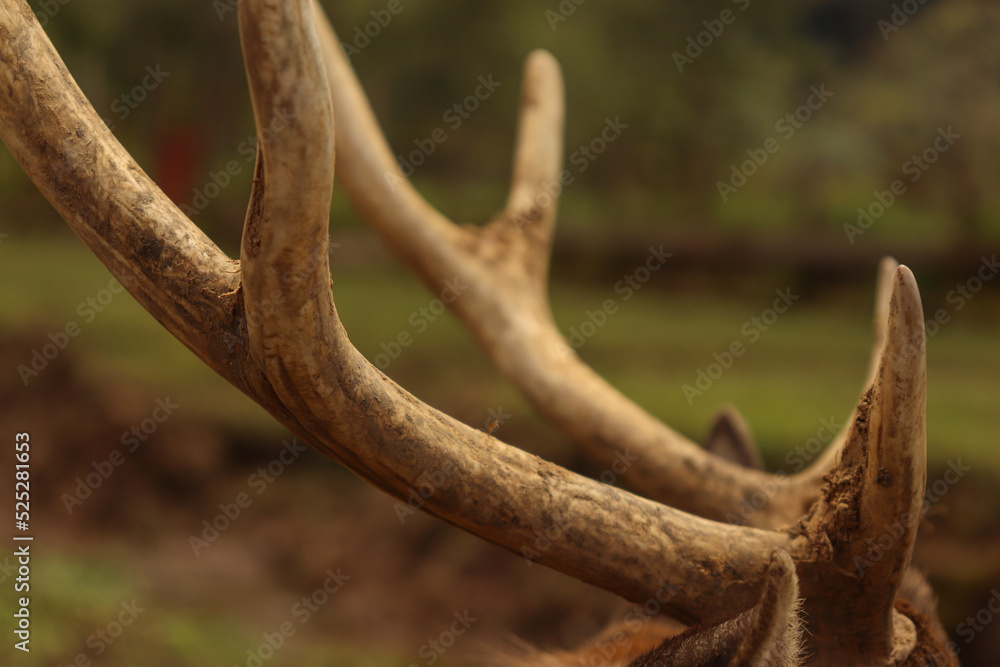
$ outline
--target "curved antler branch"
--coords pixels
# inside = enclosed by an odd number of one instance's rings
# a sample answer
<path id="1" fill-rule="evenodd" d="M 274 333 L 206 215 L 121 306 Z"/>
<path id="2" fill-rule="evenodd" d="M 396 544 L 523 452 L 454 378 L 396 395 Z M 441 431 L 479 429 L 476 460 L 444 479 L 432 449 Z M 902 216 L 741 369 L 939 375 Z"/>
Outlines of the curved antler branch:
<path id="1" fill-rule="evenodd" d="M 773 549 L 787 550 L 804 567 L 803 588 L 810 590 L 805 609 L 831 637 L 836 637 L 834 617 L 861 638 L 856 652 L 863 663 L 889 645 L 898 657 L 907 655 L 915 640 L 914 625 L 891 608 L 900 576 L 908 563 L 914 542 L 908 534 L 884 560 L 892 570 L 879 580 L 879 602 L 868 617 L 885 622 L 861 623 L 846 617 L 849 600 L 861 599 L 855 576 L 845 586 L 830 588 L 826 584 L 843 570 L 843 561 L 866 547 L 851 537 L 858 528 L 868 536 L 888 514 L 913 505 L 921 481 L 923 352 L 919 297 L 909 269 L 901 268 L 898 272 L 877 383 L 858 407 L 859 418 L 846 446 L 844 462 L 835 473 L 857 482 L 846 486 L 831 480 L 826 496 L 794 532 L 797 537 L 701 520 L 574 475 L 458 423 L 420 403 L 372 366 L 349 344 L 327 290 L 311 290 L 284 315 L 290 320 L 274 332 L 273 355 L 265 362 L 276 382 L 288 379 L 279 392 L 307 421 L 307 426 L 355 470 L 395 496 L 427 472 L 454 469 L 454 475 L 441 475 L 424 508 L 436 516 L 515 551 L 532 544 L 532 538 L 545 536 L 545 548 L 537 551 L 539 561 L 634 599 L 649 591 L 652 561 L 678 575 L 683 593 L 666 605 L 683 618 L 703 618 L 718 605 L 698 600 L 691 592 L 707 593 L 716 557 L 726 564 L 722 608 L 732 608 L 732 599 L 752 600 L 752 585 L 766 570 Z M 270 217 L 268 206 L 283 207 L 279 199 L 255 198 L 250 213 L 287 231 L 270 235 L 262 225 L 261 243 L 275 243 L 267 257 L 295 256 L 295 250 L 280 245 L 325 234 L 326 226 L 317 216 Z M 327 311 L 332 324 L 327 330 L 294 318 Z M 871 416 L 872 431 L 886 437 L 873 438 L 861 426 Z M 265 184 L 269 179 L 266 144 L 262 151 Z M 286 230 L 312 227 L 315 233 L 297 234 Z M 276 276 L 284 266 L 278 265 L 261 275 Z M 322 391 L 300 391 L 312 383 Z M 254 100 L 258 112 L 269 107 Z M 620 566 L 624 563 L 642 563 L 638 568 Z M 308 342 L 311 336 L 322 336 L 325 340 Z"/>
<path id="2" fill-rule="evenodd" d="M 240 3 L 239 22 L 259 141 L 253 190 L 245 222 L 241 250 L 243 292 L 251 354 L 270 379 L 285 404 L 296 413 L 306 407 L 296 387 L 312 387 L 324 400 L 333 391 L 321 370 L 338 354 L 329 344 L 327 333 L 337 322 L 330 285 L 328 224 L 334 172 L 333 112 L 323 62 L 318 58 L 319 46 L 308 2 L 272 0 Z M 285 119 L 279 131 L 269 131 L 277 118 Z"/>
<path id="3" fill-rule="evenodd" d="M 703 619 L 779 596 L 790 609 L 795 579 L 785 551 L 796 565 L 813 647 L 819 660 L 851 654 L 850 664 L 891 664 L 905 660 L 916 641 L 916 626 L 892 602 L 912 552 L 925 474 L 925 341 L 919 296 L 912 274 L 903 266 L 895 271 L 875 384 L 860 402 L 839 463 L 809 514 L 790 530 L 767 530 L 723 524 L 690 515 L 565 470 L 464 425 L 418 401 L 364 359 L 351 344 L 337 314 L 329 281 L 327 213 L 333 173 L 333 121 L 323 62 L 308 0 L 243 0 L 240 20 L 258 129 L 281 109 L 294 121 L 280 134 L 262 139 L 242 248 L 242 274 L 144 175 L 93 113 L 23 0 L 1 0 L 0 9 L 0 134 L 42 191 L 139 301 L 201 358 L 316 447 L 397 498 L 424 481 L 433 487 L 423 509 L 450 523 L 553 568 L 638 602 L 661 593 L 665 578 L 678 587 L 661 606 L 679 619 Z M 565 362 L 546 347 L 558 335 L 540 327 L 541 311 L 532 311 L 521 325 L 510 309 L 498 320 L 515 328 L 494 335 L 523 345 L 530 364 L 563 365 L 568 377 L 592 383 L 586 367 Z M 641 421 L 633 425 L 657 475 L 671 454 L 687 455 L 682 445 L 657 456 L 662 434 Z M 727 482 L 725 465 L 699 483 L 714 491 L 713 507 L 740 494 L 717 487 Z M 754 615 L 756 627 L 764 634 L 782 630 L 781 616 Z M 889 544 L 882 549 L 881 531 L 894 520 Z M 579 396 L 568 396 L 569 409 L 584 407 Z M 444 248 L 441 256 L 458 258 L 459 248 Z M 875 559 L 867 551 L 874 542 L 882 550 Z M 557 388 L 541 375 L 543 391 Z M 698 460 L 683 460 L 698 472 Z M 761 598 L 761 578 L 770 581 Z"/>
<path id="4" fill-rule="evenodd" d="M 562 83 L 554 58 L 538 51 L 528 59 L 512 189 L 504 212 L 482 229 L 458 228 L 427 204 L 405 179 L 390 186 L 378 174 L 398 171 L 373 113 L 324 13 L 317 7 L 320 34 L 339 121 L 338 137 L 351 145 L 340 154 L 347 173 L 346 188 L 363 215 L 431 289 L 442 289 L 444 279 L 455 276 L 473 286 L 451 305 L 505 377 L 512 381 L 542 414 L 583 447 L 599 463 L 610 464 L 616 451 L 626 448 L 642 462 L 621 476 L 622 483 L 646 496 L 705 517 L 773 528 L 792 523 L 819 497 L 824 476 L 835 466 L 848 436 L 844 430 L 811 466 L 792 476 L 777 476 L 714 456 L 650 415 L 608 384 L 576 356 L 558 330 L 549 311 L 544 286 L 556 207 L 561 139 L 563 107 L 554 100 L 562 97 Z M 865 386 L 874 379 L 874 363 L 881 353 L 889 279 L 898 264 L 889 258 L 882 263 L 876 298 L 874 359 Z M 768 499 L 763 508 L 754 503 L 753 512 L 741 512 L 748 501 L 763 496 Z M 396 210 L 383 204 L 394 198 L 406 203 Z M 545 204 L 536 209 L 526 202 Z M 415 250 L 413 241 L 426 246 Z M 537 216 L 539 224 L 527 224 Z"/>
<path id="5" fill-rule="evenodd" d="M 841 604 L 816 620 L 815 643 L 835 642 L 856 647 L 859 652 L 888 661 L 909 653 L 916 640 L 914 625 L 895 611 L 894 600 L 913 551 L 926 483 L 926 342 L 921 301 L 913 275 L 906 266 L 897 267 L 891 280 L 883 282 L 892 290 L 886 309 L 886 324 L 878 328 L 885 337 L 873 384 L 858 403 L 839 465 L 830 474 L 824 496 L 800 528 L 819 549 L 814 558 L 799 562 L 803 594 L 867 601 L 862 608 Z"/>
<path id="6" fill-rule="evenodd" d="M 682 587 L 664 606 L 680 618 L 698 619 L 751 601 L 772 550 L 787 548 L 794 540 L 787 535 L 712 523 L 574 474 L 466 426 L 419 402 L 373 367 L 349 343 L 333 304 L 324 252 L 314 254 L 314 242 L 325 248 L 327 230 L 320 202 L 330 189 L 329 102 L 315 85 L 322 68 L 308 24 L 310 13 L 304 3 L 244 0 L 241 20 L 259 128 L 284 104 L 290 104 L 295 122 L 268 142 L 264 132 L 244 244 L 245 275 L 189 221 L 147 177 L 112 136 L 77 87 L 23 0 L 0 1 L 0 134 L 44 194 L 143 306 L 208 364 L 318 449 L 398 498 L 406 498 L 408 489 L 428 479 L 436 485 L 425 506 L 430 513 L 518 553 L 531 548 L 533 560 L 637 601 L 650 599 L 670 577 Z M 306 266 L 300 282 L 285 282 L 286 271 Z"/>
<path id="7" fill-rule="evenodd" d="M 252 363 L 245 351 L 230 344 L 241 336 L 239 315 L 243 308 L 235 292 L 241 278 L 236 263 L 228 257 L 169 200 L 120 144 L 84 96 L 26 3 L 5 1 L 0 4 L 0 136 L 25 171 L 66 222 L 142 306 L 206 364 L 267 409 L 292 430 L 303 431 L 296 418 L 281 404 L 263 373 Z"/>
<path id="8" fill-rule="evenodd" d="M 484 228 L 459 228 L 430 206 L 400 174 L 374 115 L 322 9 L 317 5 L 316 13 L 338 121 L 337 140 L 345 187 L 363 216 L 421 279 L 434 290 L 443 289 L 444 280 L 457 278 L 471 286 L 451 305 L 502 373 L 521 390 L 538 411 L 584 448 L 601 465 L 611 465 L 617 452 L 627 448 L 641 462 L 621 475 L 622 483 L 650 498 L 717 520 L 736 520 L 740 506 L 766 488 L 770 501 L 748 518 L 751 525 L 773 528 L 794 522 L 820 494 L 816 476 L 784 477 L 745 468 L 707 452 L 626 398 L 581 361 L 560 333 L 549 310 L 544 284 L 555 213 L 562 133 L 562 105 L 554 101 L 563 91 L 556 63 L 546 54 L 533 54 L 527 65 L 513 189 L 504 212 Z M 545 205 L 529 216 L 521 213 L 525 196 Z M 538 226 L 525 222 L 533 215 L 540 219 Z"/>
<path id="9" fill-rule="evenodd" d="M 520 118 L 515 145 L 514 162 L 511 188 L 505 209 L 494 224 L 500 234 L 511 234 L 511 225 L 521 234 L 528 235 L 528 245 L 520 254 L 526 272 L 533 277 L 538 295 L 544 297 L 547 290 L 548 269 L 559 198 L 563 186 L 561 179 L 565 109 L 563 80 L 558 63 L 549 52 L 538 50 L 529 55 L 525 65 Z"/>
<path id="10" fill-rule="evenodd" d="M 329 286 L 329 272 L 325 262 L 310 262 L 314 246 L 325 250 L 328 240 L 327 215 L 333 172 L 333 127 L 329 97 L 307 1 L 245 0 L 240 7 L 240 23 L 257 125 L 261 131 L 279 108 L 294 121 L 260 145 L 256 178 L 243 235 L 243 273 L 250 348 L 283 401 L 322 447 L 376 485 L 400 499 L 430 471 L 450 471 L 434 475 L 434 494 L 425 500 L 426 511 L 518 553 L 525 550 L 540 562 L 634 599 L 644 599 L 659 587 L 665 571 L 682 580 L 684 591 L 667 603 L 677 615 L 696 619 L 735 600 L 752 599 L 756 581 L 765 570 L 771 550 L 791 543 L 787 535 L 727 526 L 692 517 L 566 471 L 461 424 L 416 400 L 365 360 L 351 344 L 339 320 Z M 725 589 L 718 588 L 721 562 L 727 571 Z M 299 275 L 308 271 L 292 289 L 286 277 Z M 545 549 L 534 548 L 541 534 L 547 540 Z M 720 559 L 719 545 L 732 545 Z"/>

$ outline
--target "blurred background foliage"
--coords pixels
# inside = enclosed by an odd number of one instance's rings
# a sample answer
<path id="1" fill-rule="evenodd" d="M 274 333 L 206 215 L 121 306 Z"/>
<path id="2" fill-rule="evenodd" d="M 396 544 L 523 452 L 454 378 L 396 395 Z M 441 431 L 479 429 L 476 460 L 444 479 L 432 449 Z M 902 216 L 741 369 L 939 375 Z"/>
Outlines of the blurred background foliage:
<path id="1" fill-rule="evenodd" d="M 402 11 L 379 26 L 390 0 L 323 2 L 342 40 L 358 48 L 351 58 L 395 152 L 406 159 L 440 127 L 447 137 L 412 173 L 418 189 L 454 221 L 480 223 L 505 203 L 524 58 L 541 47 L 558 57 L 567 83 L 566 158 L 599 136 L 609 118 L 628 126 L 585 170 L 568 161 L 574 180 L 563 193 L 553 264 L 553 305 L 559 326 L 569 333 L 660 243 L 675 257 L 581 349 L 579 354 L 631 398 L 693 438 L 700 440 L 720 402 L 736 403 L 748 418 L 771 469 L 789 468 L 788 453 L 815 436 L 824 420 L 848 415 L 865 372 L 877 258 L 890 253 L 917 273 L 928 317 L 943 307 L 951 318 L 929 341 L 929 479 L 959 458 L 974 470 L 931 515 L 916 557 L 942 597 L 942 615 L 949 630 L 984 606 L 1000 580 L 1000 448 L 996 448 L 1000 281 L 989 282 L 959 309 L 947 296 L 974 276 L 1000 242 L 1000 6 L 984 0 L 625 1 L 565 0 L 477 2 L 398 0 Z M 391 502 L 311 451 L 206 558 L 192 559 L 185 540 L 279 449 L 285 434 L 273 420 L 210 372 L 125 295 L 115 300 L 29 388 L 14 369 L 72 319 L 80 302 L 108 285 L 109 274 L 70 233 L 5 149 L 0 154 L 0 281 L 17 288 L 0 291 L 3 425 L 20 430 L 27 419 L 48 452 L 47 502 L 39 498 L 53 554 L 38 563 L 50 581 L 37 595 L 44 611 L 37 665 L 70 660 L 123 598 L 152 599 L 149 621 L 94 664 L 246 664 L 246 650 L 335 562 L 356 575 L 355 583 L 273 664 L 426 665 L 418 649 L 468 605 L 483 614 L 473 639 L 444 658 L 450 664 L 469 664 L 474 648 L 507 641 L 507 633 L 562 647 L 578 643 L 615 616 L 613 600 L 426 518 L 399 526 Z M 225 250 L 236 256 L 252 172 L 254 128 L 240 51 L 234 0 L 36 1 L 30 4 L 86 96 L 143 168 Z M 423 400 L 478 428 L 499 408 L 512 415 L 497 436 L 583 473 L 598 473 L 498 376 L 454 319 L 445 314 L 386 370 Z M 336 186 L 331 214 L 337 303 L 353 341 L 371 360 L 432 298 L 384 251 Z M 167 393 L 185 407 L 139 454 L 130 473 L 118 475 L 69 519 L 59 495 L 119 444 L 116 433 L 146 416 L 153 399 Z M 680 389 L 734 340 L 786 285 L 804 297 L 703 396 L 689 405 Z M 907 189 L 853 244 L 844 230 L 897 178 Z M 960 136 L 916 182 L 902 171 L 947 128 Z M 773 136 L 779 148 L 724 201 L 718 188 Z M 789 137 L 775 127 L 821 87 L 834 95 Z M 482 76 L 501 85 L 456 127 L 448 111 L 474 94 Z M 997 664 L 1000 644 L 983 633 L 963 654 L 963 664 Z M 707 43 L 679 72 L 689 38 Z M 735 18 L 715 37 L 705 32 L 726 10 Z M 61 418 L 49 409 L 57 399 L 80 411 Z M 140 89 L 150 70 L 168 73 L 158 86 Z"/>
<path id="2" fill-rule="evenodd" d="M 460 219 L 483 220 L 502 204 L 516 116 L 521 64 L 532 48 L 547 48 L 560 60 L 567 81 L 567 152 L 596 138 L 606 118 L 620 117 L 629 129 L 568 188 L 563 207 L 564 226 L 576 234 L 610 229 L 677 234 L 685 232 L 822 239 L 843 247 L 843 225 L 896 177 L 907 160 L 932 144 L 938 129 L 950 127 L 963 137 L 874 226 L 864 243 L 893 242 L 941 249 L 1000 239 L 1000 190 L 991 186 L 999 140 L 1000 62 L 994 33 L 997 5 L 979 0 L 929 0 L 898 29 L 887 30 L 894 3 L 852 1 L 741 3 L 718 0 L 698 4 L 636 0 L 614 4 L 558 2 L 425 3 L 400 0 L 402 8 L 352 59 L 394 149 L 404 156 L 438 126 L 448 135 L 413 178 L 428 196 Z M 253 130 L 238 42 L 236 14 L 229 0 L 195 3 L 161 1 L 56 4 L 58 11 L 49 19 L 43 2 L 34 6 L 80 86 L 140 163 L 178 204 L 190 203 L 210 173 L 222 169 Z M 716 185 L 775 133 L 774 124 L 804 103 L 812 86 L 825 86 L 834 96 L 738 191 L 723 203 Z M 248 167 L 197 219 L 212 236 L 235 243 L 251 171 Z M 366 44 L 362 31 L 389 3 L 351 0 L 328 7 L 343 42 Z M 444 112 L 474 92 L 478 77 L 492 74 L 503 85 L 456 130 L 443 121 Z M 111 104 L 142 81 L 147 65 L 170 73 L 165 82 L 123 120 Z M 0 157 L 0 192 L 9 206 L 29 208 L 27 180 L 6 154 Z M 736 19 L 679 73 L 675 55 L 727 9 Z M 33 224 L 39 215 L 12 215 L 8 224 Z"/>

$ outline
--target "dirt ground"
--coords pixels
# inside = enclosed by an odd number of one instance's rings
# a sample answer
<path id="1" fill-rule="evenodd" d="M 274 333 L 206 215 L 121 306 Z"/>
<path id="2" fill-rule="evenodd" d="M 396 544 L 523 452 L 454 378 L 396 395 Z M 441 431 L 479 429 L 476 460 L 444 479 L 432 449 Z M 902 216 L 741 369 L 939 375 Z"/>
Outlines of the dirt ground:
<path id="1" fill-rule="evenodd" d="M 517 638 L 545 646 L 575 647 L 633 608 L 618 598 L 551 571 L 423 515 L 404 511 L 398 503 L 289 437 L 284 444 L 179 415 L 158 425 L 155 442 L 140 442 L 89 495 L 77 485 L 125 444 L 121 433 L 146 418 L 156 396 L 120 380 L 101 387 L 80 379 L 70 354 L 58 358 L 30 392 L 13 376 L 0 383 L 0 420 L 6 433 L 29 426 L 33 443 L 33 523 L 50 550 L 117 563 L 141 584 L 144 599 L 189 612 L 196 619 L 230 618 L 254 638 L 287 622 L 303 623 L 300 659 L 312 647 L 328 642 L 374 658 L 315 664 L 481 664 L 484 653 L 513 649 Z M 959 646 L 963 665 L 1000 665 L 1000 630 L 986 622 L 991 598 L 1000 599 L 1000 487 L 995 480 L 971 472 L 941 497 L 924 523 L 914 562 L 927 572 L 940 598 L 941 617 Z M 25 349 L 10 341 L 0 351 L 0 362 L 16 365 L 9 351 Z M 295 606 L 305 597 L 316 604 L 314 613 Z M 248 498 L 235 518 L 221 518 L 240 504 Z M 225 527 L 214 537 L 206 522 Z M 6 489 L 12 476 L 5 474 L 0 486 Z M 200 664 L 178 657 L 174 664 Z M 269 663 L 284 664 L 290 653 Z M 931 470 L 929 482 L 944 473 Z M 316 616 L 306 627 L 302 618 Z"/>

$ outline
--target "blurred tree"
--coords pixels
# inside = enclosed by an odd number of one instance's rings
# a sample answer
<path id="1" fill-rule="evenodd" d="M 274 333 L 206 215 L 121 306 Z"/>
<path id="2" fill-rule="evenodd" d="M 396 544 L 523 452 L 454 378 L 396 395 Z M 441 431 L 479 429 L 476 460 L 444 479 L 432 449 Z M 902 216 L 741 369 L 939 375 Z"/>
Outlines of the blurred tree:
<path id="1" fill-rule="evenodd" d="M 609 5 L 568 0 L 422 3 L 402 0 L 402 12 L 389 16 L 385 0 L 351 0 L 327 7 L 343 41 L 357 49 L 352 58 L 395 151 L 404 157 L 438 127 L 448 135 L 412 176 L 431 199 L 460 219 L 484 220 L 502 204 L 509 170 L 521 65 L 531 48 L 548 48 L 561 60 L 567 81 L 567 158 L 597 137 L 606 120 L 618 118 L 628 127 L 598 158 L 566 162 L 575 179 L 565 194 L 563 213 L 581 229 L 609 222 L 640 232 L 669 220 L 675 233 L 707 227 L 761 233 L 811 233 L 842 241 L 841 225 L 895 177 L 908 157 L 926 147 L 939 126 L 953 125 L 963 137 L 889 214 L 871 237 L 973 246 L 1000 234 L 1000 200 L 988 183 L 996 170 L 998 91 L 998 9 L 986 0 L 893 1 L 823 0 L 805 3 L 712 0 L 699 4 L 634 0 Z M 39 1 L 32 5 L 85 93 L 134 156 L 194 218 L 228 248 L 235 248 L 251 177 L 253 132 L 232 3 L 105 0 L 97 3 Z M 41 218 L 39 200 L 5 150 L 0 152 L 0 195 L 5 203 L 0 226 L 8 228 Z M 807 100 L 811 87 L 825 84 L 835 95 L 790 137 L 778 132 L 778 124 Z M 720 198 L 719 186 L 771 137 L 779 146 L 730 198 Z M 479 76 L 491 76 L 502 84 L 456 125 L 448 112 L 474 93 Z M 122 100 L 143 83 L 148 67 L 159 67 L 170 75 L 133 105 Z"/>

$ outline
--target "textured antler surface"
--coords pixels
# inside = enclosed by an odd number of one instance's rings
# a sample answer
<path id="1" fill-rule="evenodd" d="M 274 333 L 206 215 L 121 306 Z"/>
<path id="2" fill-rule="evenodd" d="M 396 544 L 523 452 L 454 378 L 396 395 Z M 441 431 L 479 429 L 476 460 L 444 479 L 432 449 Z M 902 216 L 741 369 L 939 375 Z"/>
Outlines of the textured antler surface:
<path id="1" fill-rule="evenodd" d="M 391 193 L 370 184 L 372 172 L 392 161 L 353 75 L 330 53 L 337 50 L 328 26 L 315 27 L 311 1 L 245 0 L 240 5 L 240 26 L 260 144 L 239 264 L 225 256 L 153 185 L 90 108 L 23 0 L 0 1 L 0 132 L 16 158 L 72 227 L 142 304 L 198 356 L 315 447 L 399 499 L 428 471 L 436 474 L 433 492 L 422 507 L 433 515 L 520 554 L 638 602 L 658 593 L 667 575 L 681 584 L 663 608 L 677 618 L 694 621 L 747 611 L 743 647 L 757 657 L 795 625 L 796 581 L 807 626 L 806 650 L 815 664 L 892 664 L 902 662 L 925 637 L 894 601 L 912 552 L 925 476 L 925 341 L 919 294 L 910 270 L 885 262 L 881 272 L 871 386 L 860 401 L 822 489 L 813 475 L 786 482 L 707 453 L 649 417 L 602 381 L 573 355 L 567 355 L 548 310 L 543 286 L 556 203 L 523 206 L 558 165 L 562 112 L 558 67 L 549 55 L 537 52 L 529 60 L 512 193 L 505 213 L 481 231 L 456 228 L 425 204 L 404 180 Z M 757 524 L 790 524 L 775 531 L 717 523 L 582 477 L 474 430 L 422 403 L 370 364 L 351 344 L 336 311 L 328 266 L 328 211 L 333 178 L 335 141 L 352 160 L 348 177 L 382 197 L 361 197 L 368 214 L 410 242 L 408 259 L 431 281 L 454 271 L 472 285 L 460 311 L 505 371 L 529 377 L 530 392 L 564 394 L 539 406 L 558 423 L 572 413 L 581 423 L 567 429 L 602 457 L 635 443 L 641 458 L 632 482 L 663 497 L 707 495 L 707 499 L 677 502 L 711 516 L 734 509 L 750 489 L 764 488 L 780 499 Z M 873 559 L 869 546 L 890 526 L 891 543 Z M 280 133 L 263 131 L 278 114 L 290 121 Z M 512 215 L 531 221 L 522 230 L 511 223 Z M 735 436 L 745 449 L 753 446 L 746 433 Z"/>
<path id="2" fill-rule="evenodd" d="M 434 291 L 441 291 L 445 280 L 457 277 L 470 287 L 451 306 L 506 378 L 516 385 L 540 413 L 589 453 L 601 465 L 611 465 L 617 452 L 626 449 L 642 462 L 621 474 L 622 484 L 648 497 L 714 520 L 732 521 L 745 500 L 766 491 L 768 502 L 744 519 L 749 525 L 775 529 L 795 522 L 820 495 L 823 477 L 835 464 L 845 433 L 812 466 L 793 476 L 774 475 L 712 454 L 650 415 L 603 380 L 579 358 L 557 328 L 549 308 L 545 283 L 558 200 L 563 126 L 562 81 L 557 64 L 548 53 L 534 52 L 526 63 L 512 185 L 505 209 L 482 228 L 458 227 L 427 203 L 403 176 L 361 88 L 321 7 L 316 7 L 320 36 L 338 120 L 337 139 L 344 186 L 362 215 L 418 276 Z"/>
<path id="3" fill-rule="evenodd" d="M 693 620 L 749 600 L 770 552 L 789 542 L 788 535 L 748 530 L 699 519 L 567 471 L 458 422 L 418 401 L 366 361 L 351 345 L 335 311 L 326 263 L 327 220 L 332 171 L 328 92 L 318 86 L 323 67 L 307 4 L 247 0 L 240 5 L 242 34 L 258 126 L 265 127 L 282 104 L 290 104 L 288 127 L 262 146 L 242 245 L 246 266 L 239 266 L 212 244 L 145 175 L 113 137 L 81 93 L 25 3 L 6 0 L 0 7 L 0 37 L 18 36 L 0 41 L 0 62 L 7 63 L 0 81 L 2 136 L 14 155 L 70 224 L 138 300 L 197 355 L 313 445 L 399 499 L 427 471 L 449 470 L 424 506 L 428 512 L 520 554 L 545 534 L 559 536 L 535 560 L 634 600 L 645 600 L 660 588 L 664 572 L 673 572 L 690 583 L 669 604 L 677 616 Z M 717 590 L 724 572 L 728 586 Z"/>

